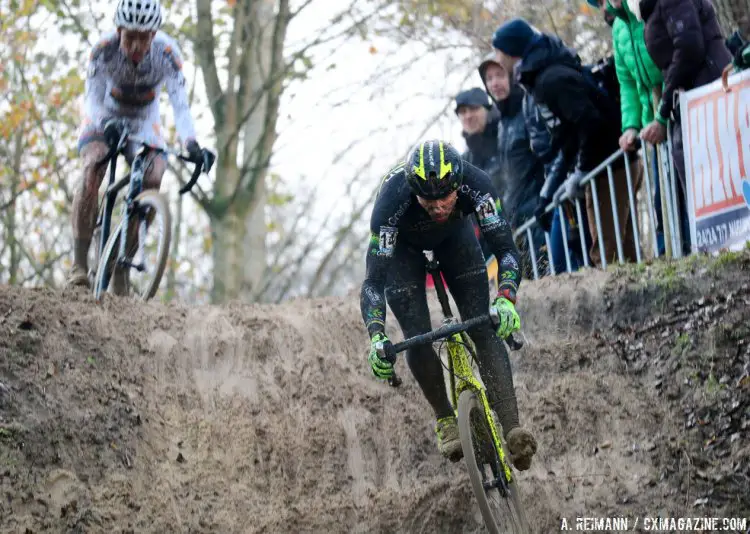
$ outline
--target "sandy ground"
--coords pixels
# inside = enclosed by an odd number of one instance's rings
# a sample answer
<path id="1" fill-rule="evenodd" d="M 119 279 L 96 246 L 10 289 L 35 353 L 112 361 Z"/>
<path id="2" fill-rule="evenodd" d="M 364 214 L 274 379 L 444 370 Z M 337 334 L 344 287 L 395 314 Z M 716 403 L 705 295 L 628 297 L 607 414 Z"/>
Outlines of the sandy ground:
<path id="1" fill-rule="evenodd" d="M 0 532 L 243 533 L 485 532 L 462 463 L 450 464 L 436 452 L 431 412 L 405 365 L 400 364 L 405 386 L 397 390 L 373 380 L 366 362 L 367 341 L 356 298 L 299 300 L 276 306 L 240 305 L 194 307 L 135 302 L 111 297 L 100 306 L 82 292 L 0 288 Z M 748 257 L 716 267 L 691 265 L 670 271 L 655 269 L 567 277 L 524 284 L 520 306 L 527 345 L 511 357 L 522 420 L 539 438 L 539 451 L 531 470 L 520 474 L 522 497 L 536 533 L 557 532 L 562 517 L 671 515 L 750 516 L 750 351 Z"/>

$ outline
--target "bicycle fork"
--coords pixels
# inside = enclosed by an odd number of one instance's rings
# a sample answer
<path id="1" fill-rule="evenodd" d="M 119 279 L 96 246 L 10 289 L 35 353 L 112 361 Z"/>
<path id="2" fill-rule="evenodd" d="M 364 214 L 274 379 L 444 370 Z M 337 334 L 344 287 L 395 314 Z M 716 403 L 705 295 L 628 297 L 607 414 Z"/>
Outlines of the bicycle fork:
<path id="1" fill-rule="evenodd" d="M 137 237 L 138 248 L 133 257 L 141 257 L 140 263 L 135 263 L 131 261 L 126 253 L 127 247 L 127 237 L 129 232 L 130 220 L 134 213 L 138 219 L 139 223 L 146 219 L 146 216 L 140 212 L 136 198 L 143 190 L 144 160 L 139 154 L 132 163 L 130 186 L 125 201 L 125 209 L 123 215 L 118 257 L 116 263 L 118 267 L 134 268 L 140 272 L 145 271 L 145 248 L 144 244 L 145 240 L 146 228 L 142 225 L 138 223 L 138 233 Z"/>
<path id="2" fill-rule="evenodd" d="M 508 494 L 509 485 L 512 481 L 512 474 L 504 453 L 502 445 L 487 397 L 485 389 L 475 376 L 471 367 L 471 358 L 474 354 L 475 350 L 468 336 L 463 333 L 456 333 L 449 337 L 447 341 L 448 355 L 448 366 L 450 385 L 454 410 L 458 408 L 458 398 L 464 390 L 471 389 L 481 401 L 486 421 L 490 429 L 490 437 L 497 452 L 505 477 L 499 476 L 490 481 L 485 483 L 485 489 L 499 488 L 504 497 Z M 427 252 L 426 257 L 426 271 L 431 274 L 437 295 L 444 317 L 443 326 L 455 323 L 456 319 L 451 310 L 446 289 L 442 277 L 441 270 L 433 252 Z M 456 383 L 457 376 L 461 383 Z M 494 456 L 490 461 L 495 462 Z"/>
<path id="3" fill-rule="evenodd" d="M 512 473 L 508 464 L 497 428 L 497 424 L 495 423 L 485 389 L 475 376 L 470 366 L 470 360 L 467 353 L 472 349 L 467 348 L 467 339 L 461 333 L 452 335 L 447 342 L 449 355 L 448 363 L 454 406 L 458 406 L 458 398 L 464 390 L 472 390 L 481 402 L 486 422 L 490 430 L 490 436 L 500 461 L 505 477 L 498 476 L 493 479 L 484 483 L 485 490 L 499 488 L 504 497 L 507 493 L 508 486 L 512 481 Z M 455 385 L 455 377 L 459 377 L 460 383 Z M 489 459 L 494 462 L 492 454 Z"/>

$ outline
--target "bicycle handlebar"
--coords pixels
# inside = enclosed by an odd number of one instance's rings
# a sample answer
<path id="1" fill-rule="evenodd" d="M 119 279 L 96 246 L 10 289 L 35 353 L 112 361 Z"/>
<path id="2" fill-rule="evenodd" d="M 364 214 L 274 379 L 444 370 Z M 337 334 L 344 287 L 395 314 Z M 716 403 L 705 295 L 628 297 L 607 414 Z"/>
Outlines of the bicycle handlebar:
<path id="1" fill-rule="evenodd" d="M 490 313 L 482 316 L 472 318 L 460 323 L 451 324 L 440 327 L 430 332 L 412 337 L 393 345 L 394 351 L 392 355 L 386 355 L 382 342 L 379 342 L 376 346 L 376 350 L 392 364 L 395 364 L 397 354 L 415 346 L 434 342 L 483 324 L 487 322 L 497 323 L 495 319 Z M 515 351 L 521 349 L 524 345 L 523 341 L 519 341 L 512 334 L 505 339 L 511 350 Z M 392 377 L 388 381 L 391 386 L 396 387 L 400 386 L 402 382 L 400 378 L 394 373 Z"/>
<path id="2" fill-rule="evenodd" d="M 394 349 L 395 353 L 399 353 L 415 346 L 434 342 L 440 339 L 449 337 L 455 334 L 482 324 L 490 320 L 490 315 L 483 316 L 472 318 L 460 323 L 446 325 L 425 334 L 415 336 L 398 343 L 394 344 Z"/>
<path id="3" fill-rule="evenodd" d="M 204 148 L 201 150 L 202 156 L 202 161 L 196 161 L 188 156 L 184 156 L 179 154 L 176 156 L 183 160 L 196 164 L 192 175 L 190 179 L 179 191 L 180 195 L 189 191 L 194 186 L 202 172 L 208 174 L 216 158 L 216 156 L 210 151 Z"/>
<path id="4" fill-rule="evenodd" d="M 194 186 L 202 172 L 208 173 L 216 159 L 216 155 L 205 148 L 201 149 L 201 155 L 200 159 L 194 158 L 189 155 L 185 155 L 180 151 L 167 147 L 157 149 L 169 153 L 186 162 L 196 164 L 190 179 L 179 191 L 180 194 L 185 194 Z M 136 136 L 131 135 L 127 124 L 123 124 L 123 130 L 118 142 L 115 146 L 111 146 L 107 154 L 97 164 L 101 164 L 109 160 L 121 151 L 128 141 L 134 141 L 145 146 L 151 146 L 142 139 Z"/>

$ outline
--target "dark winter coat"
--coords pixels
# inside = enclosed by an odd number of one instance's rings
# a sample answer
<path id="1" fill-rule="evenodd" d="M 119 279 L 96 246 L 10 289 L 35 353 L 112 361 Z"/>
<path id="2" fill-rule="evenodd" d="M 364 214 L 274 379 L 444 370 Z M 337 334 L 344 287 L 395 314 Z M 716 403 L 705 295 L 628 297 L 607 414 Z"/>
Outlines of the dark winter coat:
<path id="1" fill-rule="evenodd" d="M 650 55 L 656 64 L 662 71 L 664 79 L 664 90 L 658 113 L 658 120 L 666 123 L 675 107 L 674 99 L 679 88 L 687 90 L 707 84 L 719 78 L 724 67 L 731 62 L 732 58 L 726 46 L 711 0 L 642 0 L 639 4 L 642 18 L 645 22 L 644 38 Z"/>
<path id="2" fill-rule="evenodd" d="M 556 37 L 544 34 L 517 66 L 515 73 L 516 79 L 532 94 L 554 143 L 567 153 L 572 150 L 576 153 L 576 169 L 585 173 L 591 171 L 610 155 L 619 149 L 619 142 L 621 119 L 619 107 L 599 91 L 584 76 L 580 59 Z M 617 159 L 613 166 L 622 166 L 622 159 Z"/>
<path id="3" fill-rule="evenodd" d="M 547 126 L 547 120 L 544 116 L 541 109 L 537 106 L 531 93 L 525 93 L 523 105 L 523 111 L 527 129 L 529 134 L 530 146 L 536 157 L 544 164 L 545 172 L 545 181 L 539 192 L 540 202 L 544 207 L 550 202 L 554 194 L 566 179 L 569 173 L 574 170 L 576 157 L 575 145 L 570 143 L 563 143 L 558 138 L 556 142 Z"/>
<path id="4" fill-rule="evenodd" d="M 501 194 L 504 189 L 504 185 L 501 175 L 501 165 L 500 156 L 497 143 L 498 129 L 500 118 L 498 111 L 493 107 L 489 111 L 487 124 L 483 132 L 475 134 L 462 133 L 468 149 L 462 154 L 463 159 L 476 166 L 487 173 L 495 186 Z"/>
<path id="5" fill-rule="evenodd" d="M 526 220 L 532 217 L 537 204 L 540 191 L 544 183 L 544 165 L 531 149 L 529 133 L 526 126 L 523 108 L 524 90 L 513 82 L 508 98 L 499 103 L 490 95 L 500 113 L 496 143 L 498 147 L 500 176 L 505 185 L 503 196 L 503 208 L 513 228 L 520 226 Z"/>

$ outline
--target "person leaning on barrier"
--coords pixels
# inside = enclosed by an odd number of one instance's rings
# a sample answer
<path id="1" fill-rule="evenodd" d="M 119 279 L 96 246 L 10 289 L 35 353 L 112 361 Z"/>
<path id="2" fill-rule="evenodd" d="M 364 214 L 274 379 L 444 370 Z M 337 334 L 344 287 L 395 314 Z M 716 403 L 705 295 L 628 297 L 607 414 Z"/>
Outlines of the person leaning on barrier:
<path id="1" fill-rule="evenodd" d="M 533 217 L 539 193 L 544 182 L 544 164 L 532 150 L 523 110 L 524 90 L 512 80 L 508 72 L 494 60 L 494 53 L 490 53 L 478 67 L 480 77 L 500 114 L 496 142 L 498 153 L 500 178 L 505 185 L 502 207 L 514 231 L 520 226 Z M 540 227 L 536 226 L 532 229 L 532 237 L 534 244 L 534 256 L 538 265 L 543 267 L 537 271 L 543 273 L 546 260 L 542 247 L 546 241 Z M 530 249 L 527 242 L 527 235 L 520 236 L 518 245 L 525 277 L 531 278 L 533 274 Z"/>
<path id="2" fill-rule="evenodd" d="M 487 92 L 477 86 L 459 93 L 455 99 L 455 113 L 462 125 L 462 132 L 467 148 L 461 157 L 466 161 L 488 173 L 496 188 L 502 193 L 505 184 L 501 181 L 499 154 L 497 143 L 498 127 L 500 119 L 499 111 L 491 102 Z"/>
<path id="3" fill-rule="evenodd" d="M 638 150 L 638 139 L 640 130 L 654 120 L 654 109 L 651 98 L 654 90 L 660 90 L 663 80 L 660 69 L 655 65 L 646 47 L 644 36 L 644 25 L 629 8 L 625 0 L 588 0 L 589 4 L 603 10 L 605 18 L 610 17 L 612 30 L 615 68 L 620 90 L 620 103 L 622 123 L 622 134 L 619 140 L 620 149 L 633 152 Z M 658 165 L 655 150 L 651 147 L 650 160 L 656 172 L 651 172 L 657 224 L 657 240 L 659 253 L 664 254 L 664 247 L 660 195 L 660 186 L 658 174 Z"/>
<path id="4" fill-rule="evenodd" d="M 667 140 L 667 126 L 671 120 L 672 155 L 680 189 L 678 196 L 680 210 L 684 253 L 690 253 L 690 234 L 688 226 L 685 167 L 679 100 L 679 89 L 689 90 L 712 82 L 721 77 L 723 69 L 732 62 L 732 57 L 726 45 L 713 6 L 709 0 L 627 0 L 628 6 L 637 18 L 644 22 L 644 40 L 650 55 L 661 70 L 664 78 L 664 86 L 660 103 L 655 119 L 641 131 L 641 139 L 656 145 Z"/>
<path id="5" fill-rule="evenodd" d="M 593 81 L 582 65 L 580 59 L 556 37 L 535 31 L 524 19 L 517 18 L 503 24 L 494 33 L 492 42 L 497 61 L 509 70 L 515 69 L 515 77 L 527 91 L 531 92 L 557 142 L 576 154 L 575 170 L 567 180 L 561 198 L 573 199 L 585 197 L 592 243 L 590 254 L 595 265 L 601 264 L 593 195 L 589 187 L 584 193 L 580 185 L 581 179 L 619 149 L 621 117 L 616 101 L 608 98 Z M 623 158 L 617 158 L 612 164 L 618 221 L 625 259 L 636 260 L 634 236 L 630 219 L 630 209 L 626 171 Z M 601 235 L 608 262 L 617 258 L 617 244 L 608 183 L 608 175 L 605 171 L 598 174 L 596 179 L 601 227 Z M 638 189 L 641 182 L 637 164 L 631 161 L 630 170 L 634 187 Z"/>

